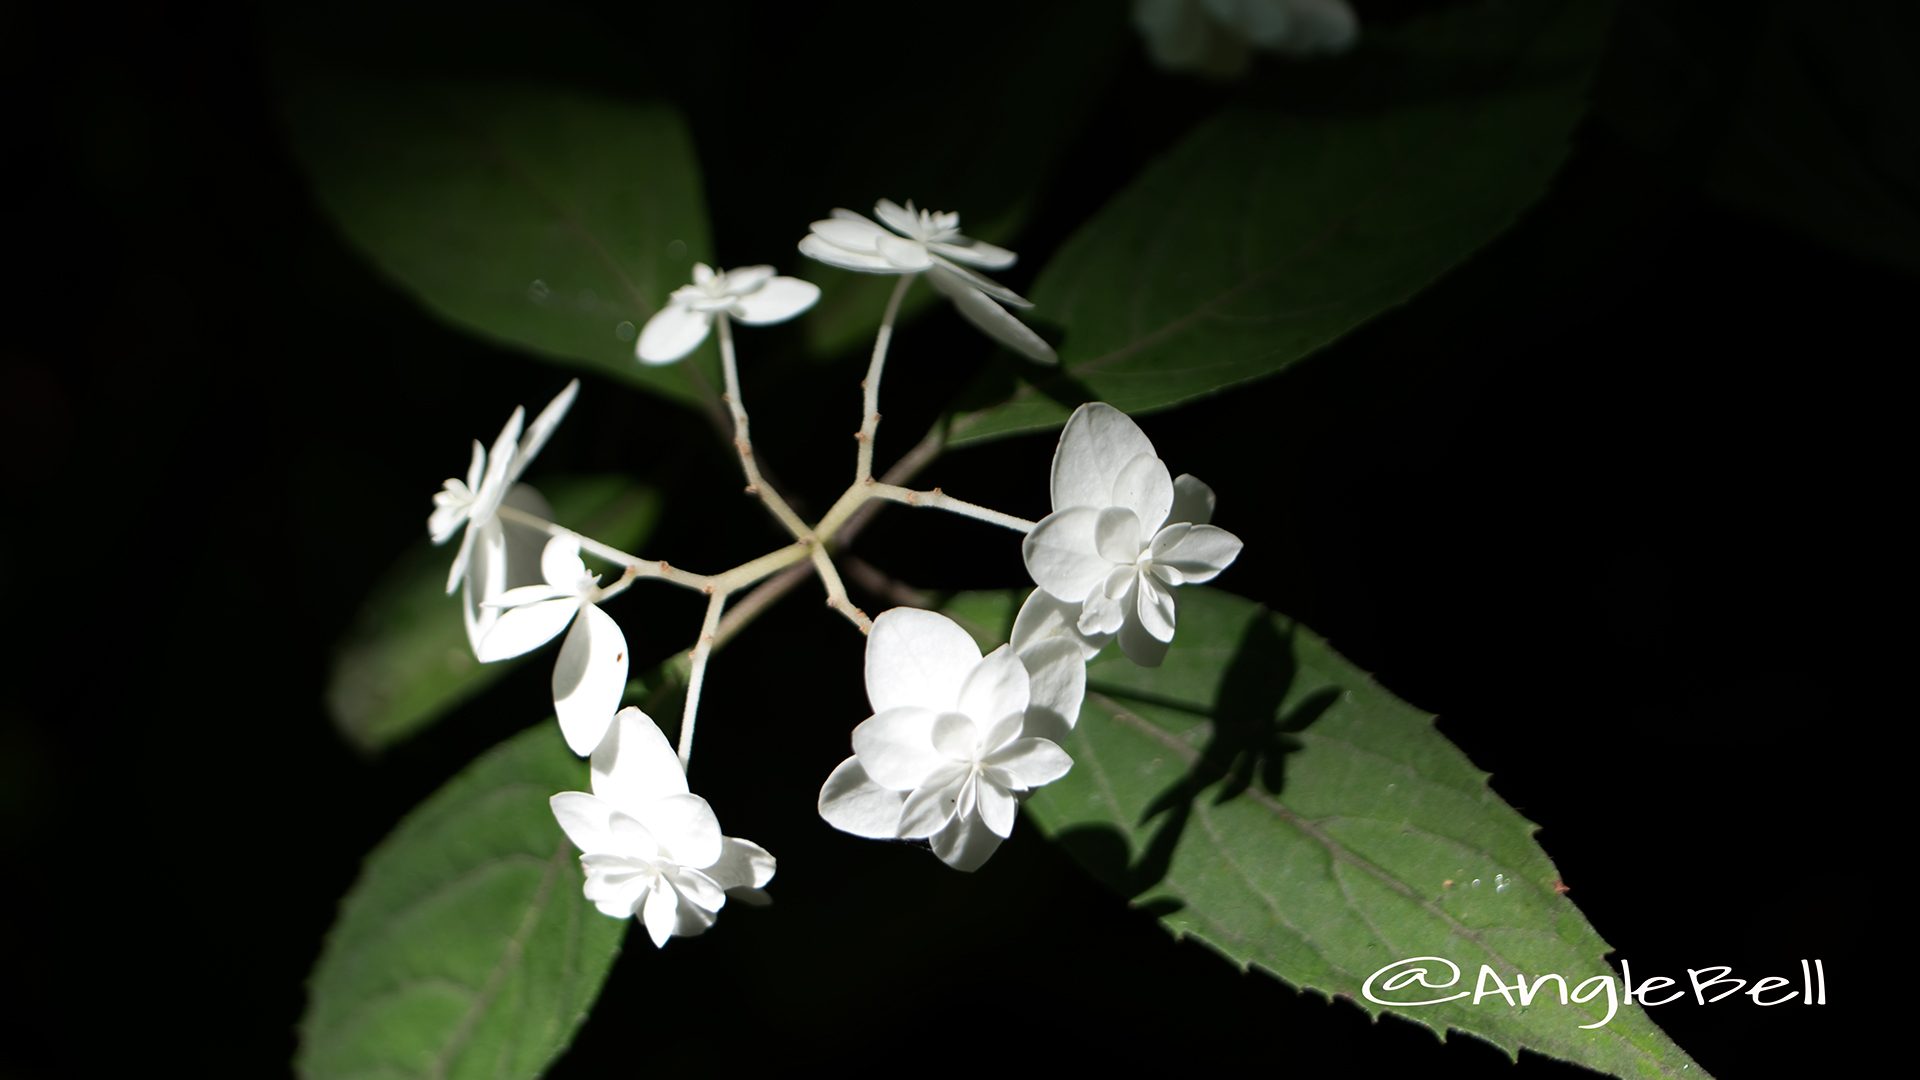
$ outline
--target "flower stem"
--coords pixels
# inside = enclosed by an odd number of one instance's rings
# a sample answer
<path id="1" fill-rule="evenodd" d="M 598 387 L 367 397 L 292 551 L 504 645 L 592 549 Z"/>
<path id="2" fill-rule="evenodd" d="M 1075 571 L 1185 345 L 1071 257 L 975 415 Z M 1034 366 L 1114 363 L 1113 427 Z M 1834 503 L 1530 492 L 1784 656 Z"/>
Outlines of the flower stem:
<path id="1" fill-rule="evenodd" d="M 862 382 L 863 394 L 863 418 L 861 430 L 856 437 L 858 441 L 855 484 L 871 479 L 875 437 L 879 423 L 878 400 L 883 371 L 897 315 L 904 296 L 917 274 L 909 274 L 901 277 L 890 295 L 876 339 L 868 371 Z"/>
<path id="2" fill-rule="evenodd" d="M 871 619 L 859 608 L 852 603 L 846 591 L 844 584 L 827 552 L 817 544 L 810 549 L 810 557 L 815 571 L 821 579 L 827 594 L 827 606 L 847 617 L 863 634 L 869 633 L 872 625 Z"/>
<path id="3" fill-rule="evenodd" d="M 1024 533 L 1031 532 L 1037 523 L 951 497 L 936 488 L 929 491 L 919 491 L 895 485 L 876 483 L 868 489 L 873 497 L 910 506 L 936 508 Z"/>
<path id="4" fill-rule="evenodd" d="M 689 765 L 706 667 L 716 639 L 716 632 L 729 594 L 722 591 L 716 591 L 711 594 L 698 638 L 691 652 L 689 677 L 679 738 L 678 755 L 684 772 Z"/>
<path id="5" fill-rule="evenodd" d="M 785 529 L 798 540 L 808 540 L 813 535 L 804 522 L 760 472 L 751 443 L 748 418 L 742 395 L 729 319 L 725 313 L 718 313 L 715 318 L 726 389 L 723 396 L 731 412 L 734 445 L 748 484 L 747 492 L 758 497 Z"/>

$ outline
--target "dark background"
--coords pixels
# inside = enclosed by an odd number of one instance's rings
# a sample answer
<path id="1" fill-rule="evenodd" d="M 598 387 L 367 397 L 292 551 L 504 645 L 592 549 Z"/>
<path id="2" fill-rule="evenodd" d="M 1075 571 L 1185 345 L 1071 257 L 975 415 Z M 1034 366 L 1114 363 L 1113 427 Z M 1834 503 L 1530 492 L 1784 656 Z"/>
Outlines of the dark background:
<path id="1" fill-rule="evenodd" d="M 1531 821 L 1583 912 L 1638 972 L 1732 963 L 1740 976 L 1796 973 L 1800 957 L 1825 960 L 1831 1006 L 1667 1005 L 1652 1015 L 1707 1070 L 1721 1076 L 1796 1075 L 1825 1059 L 1863 1005 L 1868 932 L 1857 905 L 1886 884 L 1862 853 L 1875 830 L 1866 766 L 1910 720 L 1897 697 L 1850 703 L 1875 677 L 1876 616 L 1894 589 L 1875 517 L 1907 487 L 1886 478 L 1886 369 L 1906 365 L 1914 261 L 1832 239 L 1728 191 L 1752 85 L 1763 49 L 1806 46 L 1768 6 L 1629 13 L 1563 175 L 1514 230 L 1420 297 L 1282 376 L 1141 422 L 1172 466 L 1208 479 L 1248 552 L 1220 584 L 1300 618 L 1440 725 Z M 373 578 L 418 534 L 439 480 L 518 403 L 543 403 L 567 375 L 445 328 L 379 280 L 321 217 L 284 145 L 270 90 L 270 18 L 162 3 L 127 13 L 16 11 L 7 17 L 14 266 L 0 411 L 9 439 L 5 581 L 19 612 L 0 755 L 11 928 L 0 963 L 36 1005 L 0 1044 L 0 1069 L 34 1077 L 179 1063 L 196 1075 L 276 1075 L 291 1057 L 306 973 L 361 855 L 438 783 L 547 707 L 538 663 L 383 760 L 362 760 L 334 734 L 320 702 L 331 651 Z M 703 788 L 733 828 L 783 855 L 775 905 L 657 954 L 636 934 L 558 1077 L 674 1067 L 1114 1067 L 1418 1069 L 1429 1075 L 1576 1075 L 1578 1068 L 1432 1034 L 1246 974 L 1125 907 L 1025 825 L 982 874 L 954 875 L 922 851 L 841 837 L 814 815 L 814 794 L 865 709 L 854 638 L 807 588 L 717 658 L 702 733 Z M 699 418 L 594 377 L 534 473 L 626 469 L 667 489 L 670 516 L 647 550 L 716 567 L 777 543 L 774 527 L 737 490 L 733 463 Z M 1231 89 L 1162 79 L 1130 52 L 1021 235 L 1017 289 L 1088 213 Z M 734 10 L 726 34 L 693 34 L 668 65 L 708 169 L 756 169 L 750 95 L 805 55 L 809 18 Z M 847 467 L 861 361 L 755 363 L 745 374 L 755 411 L 755 438 L 804 513 L 819 514 Z M 892 510 L 856 547 L 902 580 L 933 588 L 1008 587 L 1025 581 L 1016 546 L 983 525 Z M 879 454 L 890 461 L 984 356 L 943 309 L 904 329 Z M 952 453 L 920 479 L 1030 517 L 1046 512 L 1043 472 L 1051 434 Z M 1828 102 L 1864 151 L 1908 139 L 1869 69 L 1841 64 Z M 664 590 L 617 613 L 641 658 L 686 647 L 699 607 Z M 931 31 L 938 14 L 862 4 L 843 24 L 873 48 Z M 709 185 L 721 255 L 770 250 L 759 224 L 734 226 Z M 448 15 L 443 58 L 489 35 Z M 1867 42 L 1885 27 L 1864 16 L 1819 40 Z M 567 8 L 539 22 L 613 27 L 616 16 Z M 1040 1047 L 1016 1051 L 974 1017 L 992 1014 Z M 1808 205 L 1837 214 L 1847 199 L 1809 181 Z M 1420 5 L 1359 4 L 1370 25 Z M 380 27 L 378 14 L 338 15 L 343 34 Z M 735 86 L 714 66 L 732 56 L 753 65 Z"/>

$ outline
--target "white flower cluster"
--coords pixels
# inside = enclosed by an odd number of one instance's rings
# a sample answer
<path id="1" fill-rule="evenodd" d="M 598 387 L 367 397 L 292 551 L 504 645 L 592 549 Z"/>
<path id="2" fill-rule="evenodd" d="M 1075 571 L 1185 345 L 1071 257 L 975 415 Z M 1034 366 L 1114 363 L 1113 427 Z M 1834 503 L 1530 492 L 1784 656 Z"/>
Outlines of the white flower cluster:
<path id="1" fill-rule="evenodd" d="M 1016 800 L 1067 774 L 1073 762 L 1059 745 L 1076 724 L 1086 688 L 1086 663 L 1116 637 L 1127 657 L 1146 666 L 1158 666 L 1173 638 L 1176 606 L 1171 588 L 1210 580 L 1238 558 L 1240 539 L 1210 523 L 1214 493 L 1191 475 L 1174 480 L 1134 421 L 1102 402 L 1080 406 L 1062 432 L 1051 471 L 1053 512 L 1034 527 L 1023 544 L 1026 563 L 1036 585 L 1016 618 L 1010 642 L 983 658 L 969 635 L 949 618 L 932 612 L 896 608 L 876 619 L 867 646 L 866 683 L 873 715 L 853 730 L 853 755 L 832 772 L 820 793 L 819 812 L 834 827 L 866 838 L 929 839 L 936 854 L 955 869 L 976 870 L 1010 833 Z"/>
<path id="2" fill-rule="evenodd" d="M 808 559 L 833 597 L 846 598 L 824 547 L 834 516 L 808 527 L 754 470 L 729 323 L 762 324 L 792 319 L 816 303 L 818 287 L 763 266 L 718 271 L 701 263 L 639 334 L 635 357 L 645 364 L 671 363 L 691 353 L 718 327 L 738 450 L 755 491 L 795 537 L 795 543 L 720 575 L 696 575 L 611 548 L 544 520 L 544 500 L 518 480 L 571 406 L 579 387 L 572 382 L 523 430 L 524 410 L 516 409 L 489 450 L 476 441 L 466 478 L 445 480 L 427 526 L 439 545 L 461 536 L 447 588 L 461 593 L 470 645 L 483 663 L 524 655 L 562 636 L 551 684 L 554 711 L 567 746 L 590 761 L 590 791 L 556 793 L 550 803 L 561 830 L 581 849 L 585 897 L 610 917 L 639 917 L 655 944 L 705 931 L 730 895 L 757 899 L 774 874 L 774 858 L 752 842 L 723 835 L 712 807 L 688 788 L 685 770 L 705 665 L 729 593 Z M 984 654 L 965 629 L 939 613 L 897 607 L 870 621 L 848 602 L 836 606 L 868 634 L 864 676 L 873 714 L 852 730 L 852 754 L 826 779 L 817 806 L 825 821 L 856 836 L 925 842 L 951 867 L 974 871 L 1010 836 L 1019 800 L 1067 774 L 1073 763 L 1065 749 L 1086 692 L 1087 662 L 1112 641 L 1139 664 L 1157 665 L 1175 634 L 1177 585 L 1208 581 L 1236 559 L 1241 541 L 1211 524 L 1213 492 L 1191 476 L 1173 478 L 1133 420 L 1096 402 L 1076 410 L 1062 433 L 1052 466 L 1052 513 L 1036 524 L 934 493 L 915 493 L 872 480 L 866 444 L 857 481 L 840 503 L 851 508 L 870 498 L 918 500 L 1025 532 L 1024 558 L 1037 587 L 1022 607 L 1008 643 Z M 1012 266 L 1014 253 L 960 235 L 957 216 L 879 202 L 876 222 L 844 210 L 814 224 L 799 250 L 822 261 L 859 272 L 905 275 L 881 327 L 868 383 L 863 445 L 877 426 L 877 383 L 900 293 L 921 274 L 991 338 L 1033 360 L 1053 362 L 1053 349 L 1001 305 L 1029 306 L 1025 300 L 974 271 Z M 630 663 L 626 637 L 602 605 L 641 577 L 659 578 L 709 594 L 708 619 L 696 644 L 678 754 L 650 716 L 622 704 Z M 621 568 L 605 585 L 586 556 Z"/>

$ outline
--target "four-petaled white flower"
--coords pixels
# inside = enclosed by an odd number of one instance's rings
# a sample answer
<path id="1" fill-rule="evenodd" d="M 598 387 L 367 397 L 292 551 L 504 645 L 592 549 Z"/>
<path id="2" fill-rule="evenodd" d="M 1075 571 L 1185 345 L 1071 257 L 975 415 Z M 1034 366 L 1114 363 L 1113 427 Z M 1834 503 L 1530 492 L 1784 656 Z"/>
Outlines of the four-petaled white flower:
<path id="1" fill-rule="evenodd" d="M 799 250 L 810 257 L 844 269 L 878 274 L 926 274 L 928 282 L 949 299 L 966 319 L 1000 343 L 1034 361 L 1053 364 L 1058 360 L 1053 348 L 1001 306 L 1032 307 L 1030 302 L 968 267 L 997 270 L 1013 266 L 1017 257 L 1011 251 L 961 235 L 958 214 L 916 210 L 910 200 L 904 208 L 884 198 L 877 203 L 874 211 L 887 228 L 862 215 L 843 209 L 834 209 L 829 219 L 812 222 L 810 233 L 799 242 Z"/>
<path id="2" fill-rule="evenodd" d="M 1345 52 L 1358 37 L 1358 20 L 1346 0 L 1134 0 L 1133 20 L 1157 66 L 1225 78 L 1243 74 L 1251 62 L 1251 48 L 1297 57 Z"/>
<path id="3" fill-rule="evenodd" d="M 1173 480 L 1143 432 L 1125 414 L 1103 403 L 1088 403 L 1075 411 L 1063 430 L 1053 463 L 1051 483 L 1053 513 L 1040 521 L 1022 544 L 1026 564 L 1036 584 L 1061 602 L 1081 605 L 1076 630 L 1085 635 L 1117 634 L 1123 652 L 1138 664 L 1158 666 L 1174 634 L 1176 613 L 1172 587 L 1209 581 L 1234 561 L 1243 546 L 1237 536 L 1209 524 L 1215 498 L 1210 488 L 1188 474 Z"/>
<path id="4" fill-rule="evenodd" d="M 717 315 L 750 325 L 774 324 L 793 318 L 810 308 L 820 296 L 818 286 L 800 279 L 776 275 L 772 266 L 761 265 L 717 271 L 700 262 L 693 267 L 693 283 L 674 290 L 665 306 L 653 315 L 639 334 L 635 357 L 648 364 L 667 364 L 683 358 L 704 342 Z"/>
<path id="5" fill-rule="evenodd" d="M 476 439 L 466 480 L 450 477 L 433 497 L 434 508 L 427 525 L 434 544 L 444 544 L 464 527 L 464 534 L 449 573 L 446 591 L 450 594 L 464 586 L 463 601 L 469 642 L 477 653 L 480 641 L 493 622 L 494 612 L 484 605 L 504 589 L 507 578 L 507 540 L 496 515 L 517 481 L 550 436 L 577 396 L 579 381 L 574 379 L 542 411 L 521 436 L 525 409 L 517 406 L 489 451 Z"/>
<path id="6" fill-rule="evenodd" d="M 540 559 L 545 584 L 508 588 L 486 604 L 501 611 L 476 648 L 476 655 L 483 664 L 519 656 L 544 644 L 572 624 L 553 671 L 552 690 L 557 718 L 570 749 L 582 756 L 590 754 L 606 736 L 625 688 L 629 664 L 626 640 L 617 623 L 595 604 L 600 592 L 597 578 L 586 570 L 576 538 L 557 536 L 548 541 Z"/>
<path id="7" fill-rule="evenodd" d="M 558 823 L 582 853 L 585 896 L 603 913 L 618 918 L 640 915 L 655 946 L 663 946 L 669 937 L 698 935 L 711 926 L 732 889 L 747 892 L 763 888 L 775 874 L 775 859 L 764 849 L 746 840 L 724 836 L 709 803 L 689 791 L 681 764 L 655 723 L 636 707 L 621 710 L 613 731 L 592 756 L 591 793 L 565 792 L 552 796 L 550 804 Z"/>
<path id="8" fill-rule="evenodd" d="M 928 839 L 938 857 L 957 869 L 971 871 L 983 864 L 1012 829 L 1018 796 L 1064 776 L 1073 762 L 1056 742 L 1076 720 L 1084 692 L 1084 661 L 1076 644 L 1059 640 L 1040 643 L 1022 656 L 1009 644 L 984 657 L 968 633 L 938 613 L 901 608 L 884 613 L 872 623 L 866 655 L 866 683 L 874 714 L 851 733 L 854 754 L 833 771 L 821 790 L 818 809 L 826 821 L 844 831 L 871 838 Z"/>

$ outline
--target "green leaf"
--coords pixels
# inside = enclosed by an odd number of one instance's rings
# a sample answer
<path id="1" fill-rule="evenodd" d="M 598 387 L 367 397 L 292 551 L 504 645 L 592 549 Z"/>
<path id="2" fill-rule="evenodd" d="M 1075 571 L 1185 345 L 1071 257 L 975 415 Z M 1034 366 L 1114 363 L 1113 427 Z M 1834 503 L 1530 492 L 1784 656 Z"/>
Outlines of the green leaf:
<path id="1" fill-rule="evenodd" d="M 325 697 L 335 724 L 362 751 L 379 751 L 410 736 L 507 673 L 519 660 L 483 665 L 474 659 L 464 631 L 459 598 L 445 593 L 446 574 L 453 555 L 452 547 L 435 547 L 422 538 L 372 589 L 353 627 L 337 649 Z M 624 478 L 608 476 L 547 482 L 556 520 L 629 551 L 642 544 L 657 520 L 660 500 L 654 490 L 634 487 Z M 527 565 L 537 565 L 538 537 L 529 537 L 533 558 Z"/>
<path id="2" fill-rule="evenodd" d="M 1443 956 L 1460 966 L 1462 983 L 1449 991 L 1377 996 L 1414 1000 L 1472 988 L 1483 963 L 1507 981 L 1557 972 L 1573 987 L 1586 977 L 1614 975 L 1602 958 L 1609 948 L 1560 889 L 1560 874 L 1533 839 L 1536 828 L 1493 793 L 1484 774 L 1434 728 L 1432 717 L 1398 700 L 1308 630 L 1251 602 L 1205 588 L 1181 590 L 1178 634 L 1163 668 L 1141 669 L 1110 648 L 1090 665 L 1087 703 L 1066 746 L 1076 766 L 1024 804 L 1031 817 L 1097 877 L 1161 919 L 1176 936 L 1194 936 L 1243 968 L 1257 967 L 1298 988 L 1343 997 L 1375 1016 L 1385 1011 L 1444 1032 L 1449 1028 L 1483 1038 L 1515 1057 L 1521 1047 L 1622 1077 L 1698 1077 L 1705 1074 L 1634 1005 L 1625 1005 L 1606 1026 L 1580 1030 L 1605 1014 L 1606 999 L 1560 1007 L 1551 984 L 1529 1009 L 1468 999 L 1424 1008 L 1385 1009 L 1361 996 L 1368 975 L 1400 959 Z M 949 608 L 986 643 L 1005 642 L 1019 594 L 972 594 Z"/>
<path id="3" fill-rule="evenodd" d="M 620 947 L 626 923 L 602 916 L 584 900 L 577 853 L 547 809 L 550 794 L 580 787 L 587 771 L 567 749 L 555 723 L 549 720 L 489 751 L 410 813 L 373 852 L 346 899 L 312 976 L 295 1064 L 300 1077 L 535 1077 L 566 1047 L 595 998 Z"/>
<path id="4" fill-rule="evenodd" d="M 1920 22 L 1912 5 L 1864 6 L 1855 19 L 1840 19 L 1820 8 L 1782 5 L 1771 10 L 1747 80 L 1747 92 L 1735 103 L 1725 135 L 1705 166 L 1706 187 L 1729 202 L 1846 251 L 1912 272 L 1920 271 L 1920 157 L 1915 154 L 1910 113 L 1920 91 L 1911 51 Z"/>
<path id="5" fill-rule="evenodd" d="M 718 366 L 711 342 L 688 361 L 665 367 L 642 366 L 633 356 L 635 334 L 674 288 L 688 281 L 695 259 L 712 259 L 697 164 L 679 114 L 664 105 L 617 101 L 547 87 L 300 73 L 283 79 L 284 107 L 293 144 L 323 206 L 357 249 L 434 314 L 462 330 L 618 378 L 683 403 L 710 400 Z"/>
<path id="6" fill-rule="evenodd" d="M 1022 368 L 1022 383 L 977 391 L 988 404 L 956 415 L 950 433 L 956 443 L 1058 425 L 1078 402 L 1101 399 L 1131 413 L 1161 408 L 1277 372 L 1409 298 L 1497 236 L 1543 193 L 1567 151 L 1570 132 L 1585 110 L 1587 83 L 1604 34 L 1607 4 L 1585 0 L 1470 4 L 1382 35 L 1349 60 L 1306 68 L 1258 102 L 1235 105 L 1202 125 L 1085 224 L 1046 267 L 1031 292 L 1034 320 L 1063 330 L 1057 373 Z"/>

